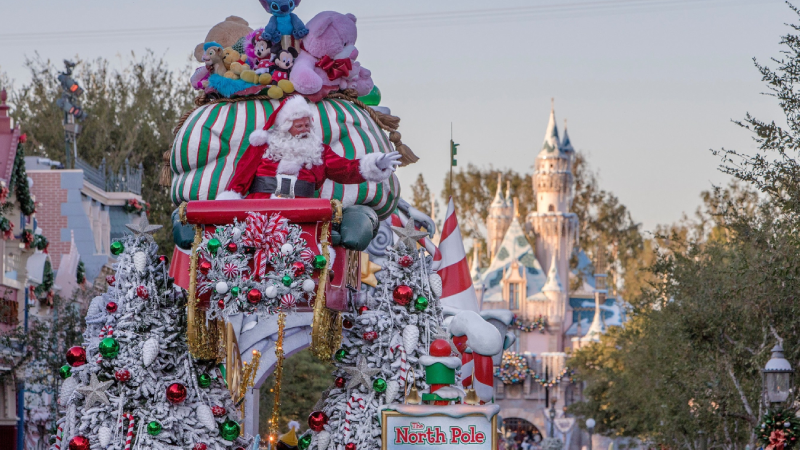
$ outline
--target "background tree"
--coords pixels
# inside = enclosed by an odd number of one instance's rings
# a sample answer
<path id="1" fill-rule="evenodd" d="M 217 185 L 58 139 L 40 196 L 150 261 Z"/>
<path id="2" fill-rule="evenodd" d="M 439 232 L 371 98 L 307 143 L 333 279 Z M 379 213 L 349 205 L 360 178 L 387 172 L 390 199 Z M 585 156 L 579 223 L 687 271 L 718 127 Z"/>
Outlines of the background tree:
<path id="1" fill-rule="evenodd" d="M 800 206 L 797 155 L 800 138 L 800 95 L 794 90 L 800 76 L 800 26 L 794 24 L 782 41 L 784 48 L 782 58 L 773 60 L 776 70 L 755 62 L 770 90 L 768 94 L 777 98 L 784 112 L 787 128 L 749 116 L 737 124 L 753 131 L 760 150 L 753 156 L 729 149 L 714 152 L 722 157 L 722 170 L 740 181 L 726 188 L 702 193 L 704 208 L 692 217 L 670 226 L 661 227 L 655 240 L 658 245 L 649 283 L 635 301 L 629 324 L 604 336 L 599 343 L 580 350 L 571 361 L 590 401 L 571 407 L 579 415 L 598 419 L 598 431 L 608 435 L 633 436 L 672 448 L 712 447 L 738 450 L 755 444 L 754 428 L 760 423 L 764 410 L 760 372 L 776 342 L 783 345 L 788 360 L 796 366 L 800 356 L 800 332 L 796 325 L 800 280 L 800 241 L 797 237 Z"/>
<path id="2" fill-rule="evenodd" d="M 116 173 L 127 158 L 132 166 L 143 163 L 142 197 L 151 204 L 150 221 L 164 225 L 168 232 L 159 233 L 159 243 L 163 252 L 172 248 L 169 216 L 174 209 L 166 188 L 158 185 L 163 153 L 171 148 L 173 137 L 172 131 L 181 115 L 191 107 L 194 94 L 187 81 L 189 77 L 188 69 L 176 72 L 151 51 L 140 57 L 131 53 L 131 59 L 122 70 L 112 70 L 107 60 L 80 61 L 73 75 L 85 91 L 80 104 L 89 116 L 82 123 L 82 131 L 77 141 L 78 157 L 97 167 L 104 157 L 108 168 Z M 47 157 L 59 161 L 65 161 L 64 131 L 62 125 L 63 113 L 56 103 L 62 92 L 56 77 L 62 68 L 37 56 L 25 61 L 32 80 L 10 91 L 13 118 L 23 125 L 29 139 L 31 154 Z"/>

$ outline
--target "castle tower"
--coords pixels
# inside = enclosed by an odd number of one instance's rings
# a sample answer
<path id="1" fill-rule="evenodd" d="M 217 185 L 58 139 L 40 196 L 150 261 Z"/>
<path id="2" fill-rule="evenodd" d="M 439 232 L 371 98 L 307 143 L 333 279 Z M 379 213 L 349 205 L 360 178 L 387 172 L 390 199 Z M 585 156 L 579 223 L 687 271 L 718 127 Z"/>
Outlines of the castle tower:
<path id="1" fill-rule="evenodd" d="M 502 175 L 498 173 L 497 192 L 489 208 L 489 213 L 486 224 L 488 237 L 487 238 L 488 254 L 490 259 L 495 256 L 511 223 L 512 218 L 511 207 L 511 198 L 507 199 L 503 197 L 502 188 Z"/>
<path id="2" fill-rule="evenodd" d="M 552 106 L 542 148 L 536 159 L 533 177 L 533 187 L 537 202 L 537 210 L 528 214 L 527 223 L 536 235 L 536 256 L 546 272 L 553 273 L 551 265 L 555 264 L 559 284 L 563 291 L 560 303 L 556 308 L 557 314 L 564 321 L 568 315 L 569 263 L 573 247 L 578 242 L 578 220 L 576 215 L 570 212 L 573 196 L 573 180 L 572 167 L 574 152 L 567 136 L 564 141 L 560 141 L 556 124 L 554 110 Z"/>

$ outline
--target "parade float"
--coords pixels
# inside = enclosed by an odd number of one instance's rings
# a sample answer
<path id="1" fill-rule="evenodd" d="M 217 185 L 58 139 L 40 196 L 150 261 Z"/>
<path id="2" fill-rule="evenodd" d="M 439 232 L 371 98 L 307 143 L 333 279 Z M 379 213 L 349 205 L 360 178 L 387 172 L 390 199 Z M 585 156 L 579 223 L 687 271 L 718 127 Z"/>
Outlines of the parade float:
<path id="1" fill-rule="evenodd" d="M 442 240 L 454 248 L 455 262 L 446 260 L 432 242 L 433 220 L 402 201 L 395 169 L 419 159 L 401 140 L 398 117 L 380 103 L 381 97 L 370 72 L 358 62 L 356 17 L 351 14 L 324 11 L 304 23 L 295 12 L 300 0 L 259 0 L 271 16 L 263 28 L 251 29 L 244 20 L 230 17 L 213 28 L 194 53 L 201 64 L 189 80 L 198 93 L 195 108 L 184 115 L 176 127 L 173 148 L 165 154 L 161 180 L 177 207 L 173 215 L 174 252 L 171 259 L 158 255 L 149 234 L 157 228 L 146 224 L 131 227 L 136 235 L 114 243 L 111 251 L 118 259 L 108 292 L 94 301 L 86 348 L 72 348 L 62 371 L 65 380 L 59 400 L 65 412 L 54 449 L 256 449 L 259 445 L 318 450 L 398 449 L 421 444 L 447 448 L 468 447 L 489 450 L 497 447 L 497 405 L 493 405 L 493 358 L 501 353 L 508 340 L 478 313 L 451 200 Z M 334 362 L 332 384 L 310 415 L 306 432 L 292 430 L 279 438 L 278 418 L 284 357 L 307 345 L 319 359 Z M 263 440 L 245 425 L 246 393 L 273 372 L 276 380 L 267 436 Z M 263 328 L 263 340 L 251 336 Z"/>

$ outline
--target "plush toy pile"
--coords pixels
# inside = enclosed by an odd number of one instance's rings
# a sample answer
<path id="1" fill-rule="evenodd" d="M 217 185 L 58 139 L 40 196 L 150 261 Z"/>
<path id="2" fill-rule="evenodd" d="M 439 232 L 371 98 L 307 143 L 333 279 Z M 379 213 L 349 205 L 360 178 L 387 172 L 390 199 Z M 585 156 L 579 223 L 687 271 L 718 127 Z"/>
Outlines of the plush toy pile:
<path id="1" fill-rule="evenodd" d="M 316 103 L 331 92 L 348 90 L 362 97 L 378 95 L 369 71 L 357 61 L 359 53 L 355 45 L 357 37 L 356 16 L 330 11 L 321 12 L 306 23 L 293 13 L 302 0 L 258 0 L 272 16 L 265 27 L 252 30 L 242 18 L 230 17 L 210 31 L 205 41 L 195 49 L 195 59 L 205 64 L 196 70 L 191 80 L 193 87 L 208 94 L 228 98 L 255 95 L 267 95 L 274 100 L 296 92 Z"/>

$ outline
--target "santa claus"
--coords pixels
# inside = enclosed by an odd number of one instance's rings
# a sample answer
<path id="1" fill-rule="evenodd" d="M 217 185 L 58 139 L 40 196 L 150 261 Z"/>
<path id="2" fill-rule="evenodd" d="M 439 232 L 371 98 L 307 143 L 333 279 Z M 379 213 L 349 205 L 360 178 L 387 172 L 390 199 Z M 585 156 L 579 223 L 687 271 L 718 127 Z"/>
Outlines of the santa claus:
<path id="1" fill-rule="evenodd" d="M 217 196 L 217 200 L 226 200 L 248 198 L 277 198 L 314 197 L 316 191 L 321 189 L 326 179 L 342 184 L 358 184 L 369 181 L 380 182 L 389 178 L 400 163 L 401 155 L 397 152 L 368 154 L 358 160 L 350 160 L 335 153 L 323 140 L 318 128 L 313 125 L 314 111 L 302 96 L 293 96 L 284 100 L 272 114 L 262 130 L 255 131 L 250 136 L 250 145 L 238 162 L 226 191 Z"/>

